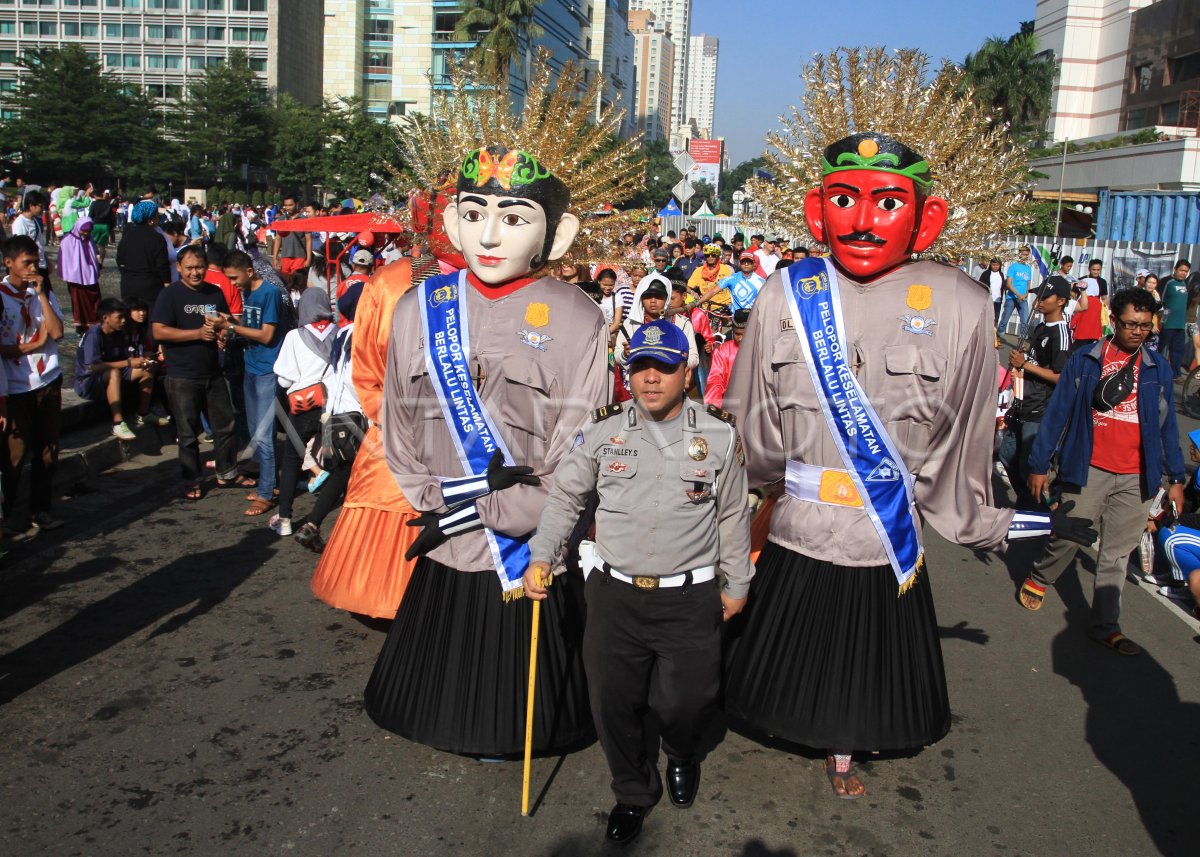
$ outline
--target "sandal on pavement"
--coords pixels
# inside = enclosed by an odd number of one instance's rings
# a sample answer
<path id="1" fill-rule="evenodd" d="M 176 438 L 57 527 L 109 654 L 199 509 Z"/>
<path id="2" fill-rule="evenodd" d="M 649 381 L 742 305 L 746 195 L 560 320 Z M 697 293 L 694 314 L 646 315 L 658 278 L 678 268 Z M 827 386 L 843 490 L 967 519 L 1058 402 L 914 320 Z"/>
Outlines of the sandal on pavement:
<path id="1" fill-rule="evenodd" d="M 245 496 L 245 499 L 248 502 L 252 502 L 259 497 L 256 489 Z M 277 488 L 273 490 L 273 497 L 277 498 L 279 494 L 279 489 Z"/>
<path id="2" fill-rule="evenodd" d="M 257 480 L 251 478 L 243 474 L 239 474 L 231 479 L 226 479 L 216 478 L 216 486 L 221 489 L 234 487 L 241 488 L 252 488 L 257 486 Z"/>
<path id="3" fill-rule="evenodd" d="M 1031 578 L 1027 578 L 1022 585 L 1018 595 L 1018 602 L 1026 609 L 1032 611 L 1036 611 L 1040 609 L 1042 605 L 1047 587 L 1039 584 Z M 1027 598 L 1030 603 L 1025 602 Z"/>
<path id="4" fill-rule="evenodd" d="M 243 514 L 246 516 L 251 517 L 261 516 L 275 507 L 275 501 L 259 497 L 255 497 Z"/>
<path id="5" fill-rule="evenodd" d="M 865 796 L 865 786 L 858 776 L 852 763 L 846 772 L 837 772 L 836 767 L 836 760 L 831 756 L 827 756 L 824 765 L 824 770 L 835 796 L 839 799 L 846 800 L 857 800 Z M 864 785 L 864 792 L 857 794 L 853 794 L 848 791 L 852 779 L 857 780 L 860 785 Z"/>
<path id="6" fill-rule="evenodd" d="M 189 486 L 184 495 L 184 499 L 191 501 L 197 501 L 203 498 L 203 490 L 200 483 L 194 483 Z"/>
<path id="7" fill-rule="evenodd" d="M 1125 656 L 1136 656 L 1142 653 L 1142 648 L 1119 632 L 1115 632 L 1102 639 L 1096 640 L 1119 654 Z"/>

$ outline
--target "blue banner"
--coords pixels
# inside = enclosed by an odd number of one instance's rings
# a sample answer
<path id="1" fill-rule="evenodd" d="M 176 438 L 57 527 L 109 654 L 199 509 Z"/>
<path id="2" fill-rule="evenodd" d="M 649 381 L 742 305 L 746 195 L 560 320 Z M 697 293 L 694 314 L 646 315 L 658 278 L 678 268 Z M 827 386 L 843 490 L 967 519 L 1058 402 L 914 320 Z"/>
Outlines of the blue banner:
<path id="1" fill-rule="evenodd" d="M 485 476 L 492 454 L 499 448 L 506 464 L 512 467 L 515 463 L 501 435 L 473 385 L 469 370 L 470 338 L 465 304 L 466 271 L 432 277 L 420 285 L 424 354 L 431 381 L 466 476 Z M 505 596 L 509 597 L 522 587 L 523 575 L 530 562 L 528 536 L 516 538 L 488 529 L 484 529 Z"/>
<path id="2" fill-rule="evenodd" d="M 924 558 L 913 493 L 913 478 L 847 362 L 845 347 L 845 331 L 836 272 L 828 259 L 806 258 L 796 262 L 783 271 L 786 297 L 821 407 L 847 472 L 867 514 L 879 535 L 903 592 L 910 585 Z"/>

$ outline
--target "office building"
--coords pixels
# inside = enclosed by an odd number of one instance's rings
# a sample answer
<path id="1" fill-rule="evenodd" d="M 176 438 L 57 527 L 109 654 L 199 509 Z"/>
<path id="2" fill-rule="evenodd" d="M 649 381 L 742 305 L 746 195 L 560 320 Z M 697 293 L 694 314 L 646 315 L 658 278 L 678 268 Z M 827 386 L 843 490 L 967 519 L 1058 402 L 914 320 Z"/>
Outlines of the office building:
<path id="1" fill-rule="evenodd" d="M 653 12 L 656 20 L 662 22 L 673 41 L 675 48 L 672 89 L 672 103 L 671 124 L 673 128 L 686 123 L 688 119 L 686 112 L 686 102 L 688 83 L 688 57 L 690 30 L 691 0 L 630 0 L 629 4 L 630 10 L 641 10 Z"/>
<path id="2" fill-rule="evenodd" d="M 671 108 L 675 49 L 673 41 L 664 24 L 656 20 L 652 12 L 646 10 L 630 11 L 629 20 L 635 41 L 636 91 L 634 110 L 634 127 L 648 140 L 668 141 L 671 130 Z"/>
<path id="3" fill-rule="evenodd" d="M 701 34 L 690 38 L 688 53 L 686 119 L 694 122 L 700 137 L 707 139 L 713 137 L 719 43 L 718 37 Z"/>
<path id="4" fill-rule="evenodd" d="M 177 99 L 184 95 L 188 80 L 203 72 L 207 66 L 224 61 L 232 49 L 244 49 L 255 72 L 267 87 L 311 104 L 321 98 L 322 0 L 289 0 L 285 3 L 262 0 L 39 0 L 0 2 L 0 94 L 13 89 L 21 72 L 16 59 L 28 51 L 74 43 L 82 44 L 107 72 L 136 83 L 156 98 Z"/>
<path id="5" fill-rule="evenodd" d="M 1155 126 L 1167 129 L 1189 130 L 1193 136 L 1200 131 L 1200 0 L 1161 0 L 1133 13 L 1130 31 L 1125 93 L 1120 130 L 1129 131 Z"/>

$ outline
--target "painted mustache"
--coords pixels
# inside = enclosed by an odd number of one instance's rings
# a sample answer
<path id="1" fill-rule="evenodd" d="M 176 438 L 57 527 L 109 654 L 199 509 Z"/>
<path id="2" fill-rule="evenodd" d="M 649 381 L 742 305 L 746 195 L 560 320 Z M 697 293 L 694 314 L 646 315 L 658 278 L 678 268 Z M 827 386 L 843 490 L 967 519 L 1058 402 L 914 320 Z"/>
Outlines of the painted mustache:
<path id="1" fill-rule="evenodd" d="M 870 232 L 856 232 L 858 231 L 838 236 L 838 239 L 843 242 L 864 242 L 882 246 L 886 244 L 886 240 Z"/>

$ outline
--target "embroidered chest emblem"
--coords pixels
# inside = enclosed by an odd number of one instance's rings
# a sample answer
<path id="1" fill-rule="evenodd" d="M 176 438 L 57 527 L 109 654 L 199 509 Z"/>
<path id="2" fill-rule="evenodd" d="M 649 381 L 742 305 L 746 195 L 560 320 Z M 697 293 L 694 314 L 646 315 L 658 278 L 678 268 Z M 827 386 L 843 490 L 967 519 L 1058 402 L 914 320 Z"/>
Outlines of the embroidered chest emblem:
<path id="1" fill-rule="evenodd" d="M 918 335 L 932 336 L 933 333 L 932 328 L 936 326 L 938 322 L 934 319 L 917 315 L 899 317 L 902 323 L 901 329 L 906 332 Z"/>
<path id="2" fill-rule="evenodd" d="M 651 346 L 656 346 L 660 344 L 663 335 L 661 329 L 655 327 L 647 329 L 644 335 L 644 344 Z"/>
<path id="3" fill-rule="evenodd" d="M 909 287 L 907 297 L 907 306 L 919 312 L 926 310 L 932 305 L 932 289 L 926 285 L 914 284 Z"/>
<path id="4" fill-rule="evenodd" d="M 535 349 L 541 351 L 546 351 L 546 343 L 552 341 L 553 337 L 533 331 L 525 330 L 517 331 L 517 335 L 522 342 Z"/>
<path id="5" fill-rule="evenodd" d="M 550 309 L 547 303 L 530 303 L 526 308 L 524 319 L 526 324 L 533 328 L 538 328 L 545 327 L 549 322 L 549 313 Z"/>
<path id="6" fill-rule="evenodd" d="M 706 440 L 701 437 L 696 437 L 690 441 L 688 448 L 688 456 L 694 460 L 699 461 L 706 459 L 708 453 L 708 445 Z"/>
<path id="7" fill-rule="evenodd" d="M 628 469 L 628 465 L 624 462 L 620 461 L 613 461 L 607 466 L 608 472 L 616 474 L 623 473 Z"/>

